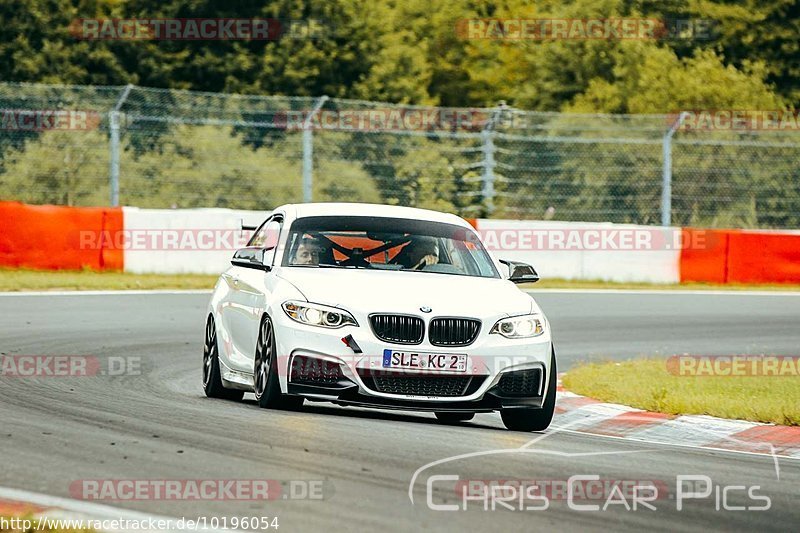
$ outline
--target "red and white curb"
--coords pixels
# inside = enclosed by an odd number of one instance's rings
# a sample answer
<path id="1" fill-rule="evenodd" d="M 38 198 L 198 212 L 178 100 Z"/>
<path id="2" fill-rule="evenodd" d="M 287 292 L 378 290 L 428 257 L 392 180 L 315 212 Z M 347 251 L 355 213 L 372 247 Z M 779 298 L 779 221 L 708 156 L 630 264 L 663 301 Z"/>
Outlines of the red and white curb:
<path id="1" fill-rule="evenodd" d="M 78 529 L 78 522 L 83 521 L 84 527 L 93 523 L 102 522 L 110 526 L 94 530 L 103 533 L 127 533 L 132 529 L 121 526 L 123 522 L 136 522 L 144 527 L 134 529 L 140 533 L 174 531 L 199 531 L 210 532 L 219 530 L 200 526 L 190 528 L 178 529 L 179 518 L 160 516 L 95 503 L 52 496 L 0 486 L 0 516 L 7 518 L 22 517 L 30 518 L 34 522 L 30 529 L 37 530 L 36 521 L 40 520 L 38 529 L 46 530 L 47 520 L 50 526 L 57 525 L 61 528 Z M 169 524 L 163 528 L 158 524 Z M 115 522 L 121 527 L 114 527 Z M 52 523 L 60 520 L 60 524 Z M 234 531 L 226 528 L 227 532 Z"/>
<path id="2" fill-rule="evenodd" d="M 556 409 L 553 426 L 567 428 L 571 431 L 652 443 L 679 445 L 793 458 L 800 458 L 800 427 L 758 423 L 748 421 L 724 419 L 702 415 L 685 415 L 679 416 L 650 412 L 628 406 L 603 402 L 575 394 L 564 389 L 561 380 L 562 373 L 558 381 Z"/>

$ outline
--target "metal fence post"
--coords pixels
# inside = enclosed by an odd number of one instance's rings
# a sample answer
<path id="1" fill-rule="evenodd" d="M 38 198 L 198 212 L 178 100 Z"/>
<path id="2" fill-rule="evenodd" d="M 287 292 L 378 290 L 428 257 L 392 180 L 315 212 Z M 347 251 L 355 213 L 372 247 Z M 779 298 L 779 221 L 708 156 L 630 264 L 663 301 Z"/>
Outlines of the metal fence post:
<path id="1" fill-rule="evenodd" d="M 675 121 L 664 135 L 662 142 L 662 153 L 663 157 L 662 178 L 661 217 L 661 225 L 665 227 L 671 226 L 672 175 L 672 152 L 671 148 L 672 142 L 672 138 L 677 130 L 682 124 L 687 114 L 686 112 L 681 112 Z"/>
<path id="2" fill-rule="evenodd" d="M 303 202 L 306 203 L 312 202 L 313 198 L 313 139 L 312 126 L 311 122 L 313 118 L 320 110 L 324 104 L 328 100 L 328 96 L 323 95 L 317 101 L 314 107 L 304 121 L 302 134 L 303 152 L 302 167 L 303 189 Z"/>
<path id="3" fill-rule="evenodd" d="M 110 200 L 111 206 L 116 207 L 119 205 L 119 186 L 120 164 L 120 110 L 127 98 L 131 90 L 135 86 L 128 84 L 123 91 L 114 108 L 109 113 L 110 151 L 109 155 L 110 165 L 109 174 L 110 178 Z"/>
<path id="4" fill-rule="evenodd" d="M 109 116 L 110 144 L 110 200 L 111 206 L 115 207 L 119 205 L 119 170 L 120 166 L 119 157 L 120 131 L 119 133 L 119 112 L 115 111 L 110 111 Z"/>
<path id="5" fill-rule="evenodd" d="M 482 189 L 482 197 L 486 206 L 487 216 L 490 216 L 494 210 L 494 202 L 495 192 L 494 185 L 495 179 L 494 170 L 496 165 L 494 156 L 495 152 L 494 137 L 494 131 L 483 129 L 481 133 L 482 141 L 481 147 L 483 156 Z"/>
<path id="6" fill-rule="evenodd" d="M 496 123 L 506 106 L 503 100 L 494 111 L 481 132 L 481 136 L 482 140 L 481 149 L 483 157 L 482 168 L 483 170 L 481 179 L 482 183 L 482 196 L 486 209 L 486 216 L 491 216 L 494 210 L 495 186 L 495 175 L 494 171 L 496 166 L 495 156 L 496 148 L 494 144 L 495 130 Z"/>

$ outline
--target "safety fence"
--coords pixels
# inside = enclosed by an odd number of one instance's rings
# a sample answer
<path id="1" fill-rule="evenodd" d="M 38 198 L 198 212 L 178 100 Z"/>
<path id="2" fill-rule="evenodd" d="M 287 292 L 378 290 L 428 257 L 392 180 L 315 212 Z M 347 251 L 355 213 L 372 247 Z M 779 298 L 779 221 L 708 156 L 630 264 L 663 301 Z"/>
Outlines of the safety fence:
<path id="1" fill-rule="evenodd" d="M 108 87 L 0 83 L 0 199 L 74 206 L 128 205 L 146 208 L 220 207 L 266 211 L 284 203 L 315 201 L 354 201 L 426 207 L 471 217 L 754 228 L 800 228 L 800 131 L 796 114 L 753 110 L 698 110 L 660 115 L 611 115 L 526 112 L 503 105 L 466 109 L 410 106 L 322 97 L 254 96 L 120 86 Z"/>

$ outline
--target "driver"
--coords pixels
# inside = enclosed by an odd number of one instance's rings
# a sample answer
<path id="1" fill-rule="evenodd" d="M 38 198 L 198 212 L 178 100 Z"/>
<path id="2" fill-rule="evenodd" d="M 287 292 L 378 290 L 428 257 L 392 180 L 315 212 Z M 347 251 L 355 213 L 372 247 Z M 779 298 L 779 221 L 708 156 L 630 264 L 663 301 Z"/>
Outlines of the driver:
<path id="1" fill-rule="evenodd" d="M 308 236 L 304 236 L 301 241 L 296 250 L 292 262 L 293 265 L 312 265 L 316 266 L 320 264 L 320 258 L 327 251 L 327 247 L 318 239 Z"/>
<path id="2" fill-rule="evenodd" d="M 439 258 L 439 247 L 438 242 L 434 237 L 418 236 L 413 238 L 404 249 L 404 255 L 402 263 L 405 269 L 420 269 L 426 266 L 438 264 Z"/>

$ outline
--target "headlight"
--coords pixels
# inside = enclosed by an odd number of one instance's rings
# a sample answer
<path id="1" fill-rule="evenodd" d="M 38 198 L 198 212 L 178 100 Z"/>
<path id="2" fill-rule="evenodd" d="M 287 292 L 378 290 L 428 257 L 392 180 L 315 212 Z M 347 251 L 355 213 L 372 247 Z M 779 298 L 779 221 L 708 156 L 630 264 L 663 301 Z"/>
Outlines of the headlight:
<path id="1" fill-rule="evenodd" d="M 335 329 L 348 325 L 358 326 L 352 315 L 345 311 L 332 307 L 312 303 L 292 301 L 283 302 L 282 308 L 291 319 L 304 324 Z"/>
<path id="2" fill-rule="evenodd" d="M 515 339 L 520 338 L 529 338 L 539 336 L 544 333 L 544 318 L 540 315 L 526 315 L 520 316 L 505 318 L 498 321 L 490 330 L 490 334 L 499 334 L 507 338 Z"/>

